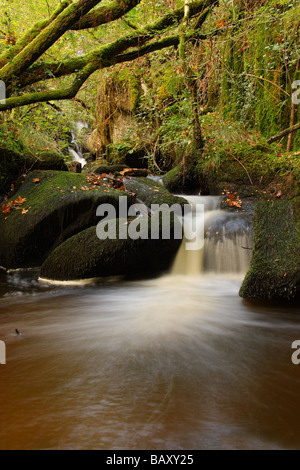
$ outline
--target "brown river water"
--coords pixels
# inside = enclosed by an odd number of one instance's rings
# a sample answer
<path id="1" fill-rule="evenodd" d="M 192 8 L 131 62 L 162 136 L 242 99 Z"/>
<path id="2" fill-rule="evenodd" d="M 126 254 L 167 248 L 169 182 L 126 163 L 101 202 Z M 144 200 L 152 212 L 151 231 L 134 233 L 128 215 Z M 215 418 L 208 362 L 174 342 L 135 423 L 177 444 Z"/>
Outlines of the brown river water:
<path id="1" fill-rule="evenodd" d="M 201 268 L 195 269 L 195 257 L 189 253 L 191 268 L 182 268 L 180 252 L 171 272 L 155 279 L 127 281 L 119 279 L 96 280 L 74 284 L 54 284 L 38 279 L 38 271 L 12 272 L 0 276 L 0 338 L 6 344 L 6 364 L 0 364 L 0 449 L 150 449 L 154 450 L 185 449 L 300 449 L 300 366 L 292 363 L 292 343 L 300 338 L 300 307 L 294 303 L 288 305 L 245 301 L 239 297 L 238 292 L 250 259 L 250 250 L 242 249 L 235 242 L 210 244 L 199 257 Z"/>

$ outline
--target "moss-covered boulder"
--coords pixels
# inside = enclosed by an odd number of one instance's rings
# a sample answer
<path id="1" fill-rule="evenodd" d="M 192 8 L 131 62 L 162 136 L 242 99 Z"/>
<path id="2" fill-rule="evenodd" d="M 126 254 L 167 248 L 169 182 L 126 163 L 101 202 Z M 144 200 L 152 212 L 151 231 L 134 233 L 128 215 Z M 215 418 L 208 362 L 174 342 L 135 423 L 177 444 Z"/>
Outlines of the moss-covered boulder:
<path id="1" fill-rule="evenodd" d="M 96 226 L 87 229 L 67 240 L 53 251 L 43 264 L 41 268 L 41 278 L 63 281 L 112 276 L 139 277 L 146 277 L 166 271 L 171 265 L 181 243 L 181 239 L 176 239 L 172 236 L 168 239 L 163 239 L 161 219 L 158 214 L 149 219 L 136 219 L 132 221 L 125 219 L 112 220 L 107 229 L 107 222 L 103 221 Z M 137 230 L 140 234 L 140 238 L 135 239 L 128 237 L 120 239 L 120 230 L 130 231 L 130 225 L 138 221 L 141 225 Z M 159 225 L 160 239 L 151 239 L 151 227 L 153 223 Z M 98 238 L 97 231 L 102 227 L 108 235 L 106 239 Z M 174 215 L 171 219 L 171 234 L 174 227 Z"/>
<path id="2" fill-rule="evenodd" d="M 204 195 L 209 193 L 207 179 L 201 166 L 196 158 L 191 158 L 189 162 L 176 166 L 165 174 L 162 179 L 165 187 L 167 189 L 171 192 L 183 193 L 188 194 L 193 194 L 200 193 Z"/>
<path id="3" fill-rule="evenodd" d="M 170 205 L 175 204 L 187 204 L 186 200 L 180 197 L 174 196 L 167 190 L 164 186 L 150 178 L 144 177 L 139 177 L 137 178 L 134 177 L 130 178 L 124 178 L 124 183 L 127 191 L 129 191 L 135 194 L 138 200 L 142 201 L 146 206 L 151 207 L 151 204 L 166 204 Z"/>
<path id="4" fill-rule="evenodd" d="M 254 248 L 250 268 L 244 280 L 240 290 L 240 296 L 249 299 L 291 299 L 299 295 L 300 279 L 300 225 L 296 218 L 296 213 L 292 204 L 287 201 L 262 201 L 256 204 L 254 226 Z"/>
<path id="5" fill-rule="evenodd" d="M 15 268 L 39 266 L 53 249 L 69 237 L 97 223 L 100 219 L 96 215 L 96 209 L 101 204 L 107 203 L 111 204 L 117 209 L 119 205 L 119 196 L 127 196 L 131 203 L 132 199 L 126 192 L 101 186 L 96 186 L 89 182 L 85 175 L 61 171 L 41 171 L 37 170 L 28 174 L 18 191 L 9 200 L 2 204 L 0 215 L 0 231 L 1 235 L 0 254 L 0 265 L 9 268 Z"/>
<path id="6" fill-rule="evenodd" d="M 45 170 L 52 170 L 67 171 L 68 168 L 62 155 L 54 152 L 42 152 L 37 156 L 34 155 L 23 150 L 23 152 L 2 147 L 0 150 L 0 193 L 9 191 L 11 186 L 21 175 L 26 173 L 30 170 L 38 169 Z"/>
<path id="7" fill-rule="evenodd" d="M 244 142 L 233 142 L 231 146 L 227 148 L 216 147 L 214 142 L 207 146 L 203 154 L 196 167 L 199 174 L 202 174 L 205 180 L 210 194 L 220 194 L 226 189 L 232 192 L 237 191 L 240 196 L 244 198 L 252 198 L 258 200 L 266 193 L 276 195 L 279 191 L 287 200 L 299 195 L 300 166 L 298 156 L 290 153 L 284 154 L 277 147 L 263 143 L 254 145 Z"/>
<path id="8" fill-rule="evenodd" d="M 172 192 L 176 192 L 180 190 L 182 186 L 182 180 L 180 172 L 180 168 L 181 167 L 177 166 L 171 170 L 164 175 L 162 179 L 164 184 L 165 188 Z"/>
<path id="9" fill-rule="evenodd" d="M 111 173 L 115 175 L 119 175 L 121 171 L 122 171 L 127 168 L 128 168 L 127 165 L 119 164 L 112 165 L 106 164 L 102 164 L 95 167 L 94 172 L 96 174 L 102 174 L 104 173 L 109 174 Z"/>
<path id="10" fill-rule="evenodd" d="M 68 171 L 68 167 L 62 155 L 56 152 L 52 151 L 44 151 L 39 153 L 36 157 L 32 157 L 35 161 L 33 166 L 32 169 L 46 170 L 67 171 Z"/>

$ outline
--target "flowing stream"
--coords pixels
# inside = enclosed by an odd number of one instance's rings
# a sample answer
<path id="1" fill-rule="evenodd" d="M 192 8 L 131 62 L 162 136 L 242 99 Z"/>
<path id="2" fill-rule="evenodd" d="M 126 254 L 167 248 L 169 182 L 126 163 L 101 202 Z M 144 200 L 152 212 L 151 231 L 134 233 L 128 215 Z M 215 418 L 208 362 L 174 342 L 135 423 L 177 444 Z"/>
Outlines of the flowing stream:
<path id="1" fill-rule="evenodd" d="M 218 198 L 202 197 L 200 202 L 205 204 L 205 244 L 198 252 L 180 249 L 170 272 L 158 278 L 136 281 L 111 279 L 56 285 L 39 281 L 37 271 L 14 271 L 0 276 L 0 339 L 6 343 L 6 365 L 0 365 L 0 449 L 7 449 L 238 449 L 300 449 L 300 366 L 292 363 L 292 342 L 300 338 L 299 306 L 244 301 L 238 294 L 242 280 L 249 265 L 253 243 L 251 216 L 220 211 Z M 193 205 L 198 200 L 188 198 Z"/>

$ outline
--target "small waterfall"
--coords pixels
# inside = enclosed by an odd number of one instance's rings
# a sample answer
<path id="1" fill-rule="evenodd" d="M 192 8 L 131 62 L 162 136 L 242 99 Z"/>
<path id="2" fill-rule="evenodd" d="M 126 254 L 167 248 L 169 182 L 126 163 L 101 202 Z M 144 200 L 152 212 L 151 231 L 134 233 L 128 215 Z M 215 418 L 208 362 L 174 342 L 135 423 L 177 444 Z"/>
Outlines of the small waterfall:
<path id="1" fill-rule="evenodd" d="M 69 150 L 69 152 L 72 158 L 72 161 L 76 161 L 80 163 L 82 168 L 87 164 L 87 161 L 83 158 L 82 153 L 78 150 L 74 150 L 74 149 L 70 147 Z"/>
<path id="2" fill-rule="evenodd" d="M 68 149 L 73 161 L 76 161 L 80 163 L 82 168 L 87 164 L 87 161 L 83 157 L 81 148 L 78 144 L 76 138 L 81 132 L 83 128 L 88 128 L 87 124 L 80 121 L 76 123 L 76 134 L 73 132 L 71 132 L 71 140 L 69 149 Z"/>
<path id="3" fill-rule="evenodd" d="M 77 121 L 75 125 L 76 125 L 77 135 L 79 135 L 84 128 L 88 129 L 88 124 L 82 121 Z"/>
<path id="4" fill-rule="evenodd" d="M 187 250 L 184 239 L 182 243 L 174 262 L 172 269 L 172 274 L 198 275 L 203 272 L 244 274 L 247 270 L 249 266 L 252 253 L 253 236 L 252 221 L 249 214 L 237 213 L 228 212 L 219 208 L 223 197 L 215 196 L 183 196 L 194 209 L 197 204 L 204 204 L 204 233 L 205 237 L 203 246 L 197 250 Z"/>

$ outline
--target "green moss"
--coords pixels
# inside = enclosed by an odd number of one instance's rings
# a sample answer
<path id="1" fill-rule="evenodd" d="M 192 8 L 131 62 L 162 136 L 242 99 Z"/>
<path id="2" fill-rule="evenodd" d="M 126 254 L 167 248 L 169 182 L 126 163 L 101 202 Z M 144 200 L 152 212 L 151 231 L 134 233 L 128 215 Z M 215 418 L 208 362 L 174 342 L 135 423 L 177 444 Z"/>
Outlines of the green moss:
<path id="1" fill-rule="evenodd" d="M 7 148 L 0 148 L 0 192 L 7 192 L 12 184 L 16 182 L 20 175 L 25 174 L 30 170 L 38 169 L 45 170 L 69 171 L 62 155 L 54 152 L 42 152 L 37 156 L 25 150 L 21 152 Z"/>
<path id="2" fill-rule="evenodd" d="M 273 189 L 270 187 L 281 188 L 283 194 L 288 198 L 296 196 L 299 187 L 300 175 L 300 161 L 296 155 L 289 153 L 284 154 L 276 147 L 262 143 L 255 145 L 250 145 L 245 142 L 240 143 L 236 141 L 226 148 L 216 147 L 215 142 L 206 148 L 202 158 L 198 162 L 197 167 L 199 173 L 203 175 L 207 179 L 210 192 L 215 193 L 221 192 L 231 184 L 241 188 L 252 186 L 252 188 L 259 191 Z"/>
<path id="3" fill-rule="evenodd" d="M 299 227 L 296 222 L 293 213 L 291 204 L 287 201 L 275 201 L 269 202 L 260 202 L 256 205 L 254 227 L 254 248 L 250 268 L 244 280 L 240 290 L 240 296 L 245 298 L 268 299 L 290 299 L 299 294 L 300 280 L 300 256 Z"/>
<path id="4" fill-rule="evenodd" d="M 123 170 L 126 168 L 129 168 L 125 165 L 123 164 L 117 165 L 117 164 L 115 165 L 101 165 L 97 167 L 94 171 L 97 174 L 101 174 L 105 173 L 107 174 L 111 173 L 114 174 L 118 174 Z"/>
<path id="5" fill-rule="evenodd" d="M 159 183 L 149 178 L 145 177 L 135 178 L 125 179 L 125 186 L 127 190 L 135 194 L 137 198 L 149 207 L 153 204 L 166 204 L 170 205 L 175 204 L 186 204 L 186 200 L 180 197 L 176 197 L 171 194 L 168 190 Z"/>
<path id="6" fill-rule="evenodd" d="M 139 77 L 135 74 L 131 74 L 129 80 L 129 85 L 130 101 L 130 105 L 132 113 L 134 114 L 137 112 L 139 105 L 141 94 L 141 88 L 140 81 Z"/>
<path id="7" fill-rule="evenodd" d="M 63 156 L 58 153 L 53 152 L 49 151 L 42 151 L 44 152 L 40 152 L 38 156 L 38 160 L 35 162 L 34 169 L 45 170 L 49 170 L 68 171 L 68 168 Z"/>
<path id="8" fill-rule="evenodd" d="M 300 195 L 291 200 L 291 203 L 292 205 L 295 218 L 299 226 L 300 224 Z"/>
<path id="9" fill-rule="evenodd" d="M 124 276 L 129 277 L 142 276 L 146 277 L 166 271 L 170 266 L 181 243 L 181 239 L 161 239 L 151 240 L 150 236 L 151 230 L 151 219 L 144 219 L 142 233 L 146 237 L 134 240 L 130 238 L 120 239 L 118 229 L 116 236 L 114 230 L 110 227 L 105 240 L 100 240 L 96 233 L 96 225 L 74 236 L 55 249 L 53 253 L 46 260 L 41 268 L 41 277 L 54 280 L 73 280 L 109 276 Z M 117 230 L 120 224 L 128 226 L 128 221 L 124 219 L 116 219 Z"/>
<path id="10" fill-rule="evenodd" d="M 20 197 L 26 199 L 19 210 L 15 209 L 9 214 L 0 214 L 0 230 L 1 234 L 0 257 L 0 265 L 9 268 L 14 268 L 38 266 L 55 247 L 71 236 L 88 227 L 97 223 L 96 211 L 99 204 L 108 203 L 118 209 L 119 201 L 119 196 L 125 196 L 130 198 L 127 193 L 111 189 L 108 192 L 104 186 L 92 190 L 88 185 L 85 175 L 70 172 L 48 171 L 34 171 L 28 175 L 18 192 L 13 196 L 9 202 Z M 25 209 L 26 213 L 22 214 L 21 209 Z"/>
<path id="11" fill-rule="evenodd" d="M 163 180 L 164 186 L 170 191 L 178 191 L 181 185 L 181 181 L 180 168 L 179 166 L 174 167 L 174 168 L 164 175 Z"/>
<path id="12" fill-rule="evenodd" d="M 33 165 L 34 161 L 32 157 L 12 149 L 2 147 L 0 150 L 0 193 L 8 192 L 11 186 L 22 173 L 26 172 L 29 167 Z"/>
<path id="13" fill-rule="evenodd" d="M 248 19 L 246 29 L 243 23 L 234 31 L 236 40 L 225 41 L 221 51 L 222 63 L 220 98 L 220 109 L 224 117 L 241 121 L 260 132 L 264 137 L 268 138 L 289 127 L 291 110 L 291 84 L 295 79 L 298 55 L 297 40 L 297 25 L 294 19 L 300 11 L 299 7 L 288 2 L 280 8 L 277 2 L 275 6 L 267 1 L 253 17 Z M 297 133 L 294 138 L 294 149 L 299 149 L 300 137 Z M 285 37 L 289 37 L 286 44 Z"/>

